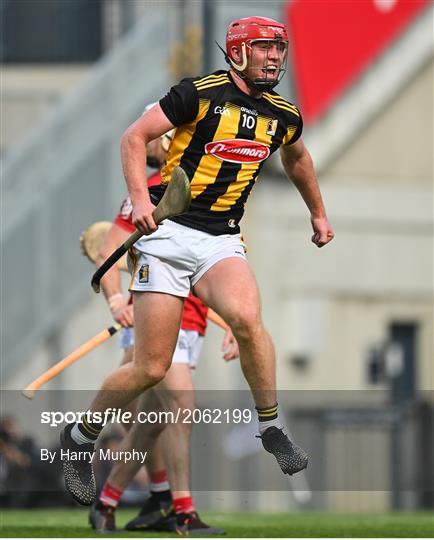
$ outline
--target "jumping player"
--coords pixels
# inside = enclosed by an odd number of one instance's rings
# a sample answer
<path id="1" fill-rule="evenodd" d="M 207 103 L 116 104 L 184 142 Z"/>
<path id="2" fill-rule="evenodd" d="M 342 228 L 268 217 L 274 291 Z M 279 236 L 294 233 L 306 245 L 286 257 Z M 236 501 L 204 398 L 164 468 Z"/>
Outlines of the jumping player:
<path id="1" fill-rule="evenodd" d="M 168 424 L 158 424 L 137 423 L 124 425 L 129 432 L 122 444 L 120 451 L 141 450 L 148 452 L 146 465 L 150 480 L 150 496 L 145 502 L 138 516 L 129 522 L 125 528 L 132 531 L 139 530 L 176 531 L 180 534 L 220 534 L 225 531 L 206 525 L 198 516 L 189 486 L 189 456 L 191 424 Z M 139 410 L 148 412 L 172 409 L 194 409 L 194 392 L 193 379 L 206 330 L 208 309 L 201 301 L 190 294 L 185 303 L 180 333 L 171 366 L 164 379 L 155 390 L 151 389 L 127 407 L 132 411 Z M 129 463 L 121 462 L 115 465 L 104 485 L 98 499 L 90 511 L 89 520 L 91 526 L 99 532 L 116 532 L 115 511 L 123 493 L 141 467 L 140 463 L 133 461 Z M 126 300 L 121 291 L 121 282 L 119 268 L 115 265 L 102 279 L 102 288 L 114 319 L 124 327 L 121 332 L 121 345 L 125 352 L 122 365 L 131 362 L 133 357 L 134 343 L 132 302 Z M 135 229 L 131 221 L 131 202 L 128 196 L 123 202 L 119 213 L 103 241 L 96 263 L 101 264 L 118 245 L 122 244 Z M 170 133 L 150 143 L 147 149 L 152 165 L 159 168 L 165 160 Z M 238 348 L 231 331 L 227 328 L 222 347 L 225 361 L 238 357 Z M 148 186 L 159 185 L 161 181 L 161 173 L 157 172 L 148 178 Z"/>
<path id="2" fill-rule="evenodd" d="M 228 322 L 238 342 L 242 369 L 251 390 L 258 414 L 260 435 L 265 450 L 273 454 L 284 473 L 293 474 L 307 467 L 308 455 L 289 440 L 278 418 L 274 345 L 262 322 L 259 293 L 255 279 L 245 257 L 239 226 L 247 199 L 267 158 L 279 148 L 285 173 L 298 189 L 308 208 L 313 229 L 312 242 L 321 248 L 333 239 L 334 233 L 328 220 L 310 155 L 301 138 L 302 120 L 299 109 L 274 91 L 285 70 L 288 40 L 284 25 L 274 20 L 261 17 L 250 17 L 230 23 L 226 39 L 226 58 L 230 67 L 228 71 L 218 71 L 204 77 L 185 79 L 175 86 L 146 114 L 131 125 L 122 137 L 121 152 L 124 173 L 133 207 L 133 224 L 145 234 L 134 246 L 136 262 L 132 287 L 136 335 L 134 360 L 108 376 L 90 407 L 90 412 L 101 412 L 110 407 L 120 408 L 148 388 L 162 380 L 170 366 L 182 316 L 184 300 L 192 288 L 197 296 Z M 166 186 L 147 187 L 145 180 L 146 144 L 175 127 L 176 132 L 169 149 L 166 166 L 162 170 L 163 184 L 169 182 L 174 166 L 181 165 L 191 182 L 192 202 L 188 212 L 157 227 L 151 216 Z M 90 504 L 96 495 L 91 465 L 83 461 L 63 461 L 67 490 L 82 504 Z M 61 441 L 65 448 L 74 448 L 82 444 L 93 446 L 103 426 L 98 421 L 65 427 Z M 147 280 L 141 279 L 146 269 Z"/>

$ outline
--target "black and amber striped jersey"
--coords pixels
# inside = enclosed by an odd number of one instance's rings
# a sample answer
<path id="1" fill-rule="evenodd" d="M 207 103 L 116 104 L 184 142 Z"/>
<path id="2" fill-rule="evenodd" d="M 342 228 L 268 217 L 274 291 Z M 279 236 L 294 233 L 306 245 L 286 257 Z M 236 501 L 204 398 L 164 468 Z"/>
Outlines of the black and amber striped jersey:
<path id="1" fill-rule="evenodd" d="M 185 79 L 171 89 L 160 101 L 161 108 L 167 117 L 177 128 L 168 152 L 166 164 L 162 170 L 163 183 L 169 182 L 174 166 L 182 166 L 191 182 L 192 201 L 189 212 L 172 219 L 181 224 L 216 235 L 238 233 L 246 201 L 266 159 L 283 144 L 293 144 L 301 136 L 302 120 L 298 108 L 273 91 L 264 92 L 261 98 L 255 99 L 242 92 L 233 81 L 230 71 L 218 71 L 210 75 L 199 78 Z M 165 187 L 150 188 L 152 202 L 159 202 Z"/>

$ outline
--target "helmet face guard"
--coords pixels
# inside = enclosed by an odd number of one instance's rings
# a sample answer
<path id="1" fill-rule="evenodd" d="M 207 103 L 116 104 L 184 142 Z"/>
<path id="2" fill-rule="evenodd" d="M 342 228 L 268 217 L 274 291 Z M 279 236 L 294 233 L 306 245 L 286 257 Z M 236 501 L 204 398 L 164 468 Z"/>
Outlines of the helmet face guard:
<path id="1" fill-rule="evenodd" d="M 232 67 L 251 86 L 260 91 L 271 89 L 279 83 L 286 70 L 286 61 L 288 45 L 288 39 L 286 30 L 283 24 L 272 19 L 260 17 L 250 17 L 231 22 L 229 26 L 226 38 L 226 53 L 228 61 Z M 244 72 L 253 65 L 255 53 L 254 44 L 268 50 L 262 65 L 254 65 L 253 69 L 259 71 L 257 78 Z M 278 62 L 271 60 L 269 51 L 276 45 L 278 51 Z M 234 58 L 232 50 L 233 46 L 240 50 L 241 63 Z M 274 75 L 277 70 L 277 76 Z"/>
<path id="2" fill-rule="evenodd" d="M 251 68 L 251 71 L 257 71 L 258 75 L 248 79 L 256 89 L 264 91 L 273 88 L 279 83 L 286 71 L 286 62 L 288 43 L 280 39 L 261 39 L 252 41 L 251 44 L 246 44 L 246 66 Z M 255 45 L 257 44 L 265 48 L 267 53 L 263 60 L 262 64 L 258 65 L 252 66 L 255 54 Z M 278 54 L 279 58 L 278 63 L 270 58 L 270 50 L 275 45 L 279 50 Z M 243 73 L 244 79 L 248 77 Z M 277 76 L 273 75 L 277 70 Z M 231 63 L 236 70 L 234 65 Z"/>

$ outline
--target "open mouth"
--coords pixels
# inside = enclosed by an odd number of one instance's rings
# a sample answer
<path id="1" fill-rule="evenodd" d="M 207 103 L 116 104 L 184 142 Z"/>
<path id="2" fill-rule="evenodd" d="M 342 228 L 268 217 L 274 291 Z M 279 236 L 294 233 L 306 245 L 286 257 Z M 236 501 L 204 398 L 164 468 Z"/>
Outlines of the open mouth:
<path id="1" fill-rule="evenodd" d="M 265 77 L 275 78 L 277 75 L 279 70 L 278 69 L 277 65 L 270 65 L 261 70 Z"/>

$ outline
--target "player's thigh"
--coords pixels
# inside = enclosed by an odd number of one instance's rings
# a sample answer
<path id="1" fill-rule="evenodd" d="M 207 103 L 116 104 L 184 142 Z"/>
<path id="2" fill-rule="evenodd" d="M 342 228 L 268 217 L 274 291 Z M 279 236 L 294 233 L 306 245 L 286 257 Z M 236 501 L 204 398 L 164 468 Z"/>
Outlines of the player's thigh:
<path id="1" fill-rule="evenodd" d="M 193 378 L 198 362 L 204 338 L 195 330 L 191 330 L 181 329 L 179 333 L 176 347 L 174 353 L 171 367 L 157 388 L 161 393 L 166 399 L 163 400 L 167 409 L 193 409 L 195 405 L 195 399 Z"/>
<path id="2" fill-rule="evenodd" d="M 146 368 L 154 361 L 159 363 L 163 362 L 169 365 L 176 345 L 183 309 L 184 298 L 169 294 L 153 292 L 133 292 L 134 298 L 133 302 L 134 308 L 135 334 L 135 351 L 134 362 Z"/>
<path id="3" fill-rule="evenodd" d="M 149 389 L 143 393 L 135 400 L 136 408 L 132 416 L 132 421 L 129 426 L 129 441 L 135 446 L 142 446 L 143 441 L 148 442 L 149 437 L 158 437 L 161 432 L 165 429 L 166 425 L 160 419 L 159 414 L 163 409 L 162 405 L 153 389 Z M 150 417 L 152 421 L 148 421 Z M 149 417 L 149 412 L 152 415 Z"/>
<path id="4" fill-rule="evenodd" d="M 153 388 L 147 390 L 143 393 L 141 395 L 138 399 L 138 403 L 137 410 L 140 411 L 147 412 L 152 411 L 157 412 L 163 409 L 161 402 L 156 391 L 154 386 Z"/>
<path id="5" fill-rule="evenodd" d="M 191 370 L 188 364 L 184 363 L 172 363 L 172 364 L 165 377 L 158 385 L 155 390 L 165 410 L 175 411 L 178 409 L 193 409 L 195 406 L 195 398 L 193 380 Z"/>
<path id="6" fill-rule="evenodd" d="M 121 346 L 124 352 L 120 365 L 123 366 L 132 362 L 134 357 L 134 336 L 132 328 L 123 328 L 121 331 L 120 340 Z M 123 407 L 123 412 L 127 412 L 131 413 L 132 417 L 135 417 L 137 409 L 138 397 Z M 128 422 L 123 422 L 123 426 L 127 432 L 131 429 L 132 425 L 130 421 L 126 421 Z"/>
<path id="7" fill-rule="evenodd" d="M 196 284 L 194 289 L 199 298 L 223 317 L 229 324 L 237 326 L 238 323 L 254 323 L 260 320 L 260 295 L 255 277 L 247 261 L 240 258 L 226 258 L 213 265 L 200 279 Z"/>

